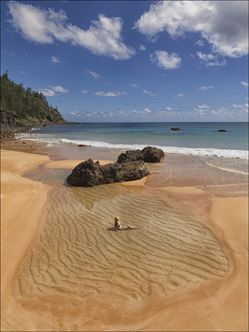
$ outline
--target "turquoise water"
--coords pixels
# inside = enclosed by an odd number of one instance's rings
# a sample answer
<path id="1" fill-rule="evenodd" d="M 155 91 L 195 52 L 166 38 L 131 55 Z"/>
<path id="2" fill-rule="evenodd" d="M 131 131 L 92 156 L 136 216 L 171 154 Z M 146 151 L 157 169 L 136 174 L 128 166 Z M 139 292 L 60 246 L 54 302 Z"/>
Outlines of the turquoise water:
<path id="1" fill-rule="evenodd" d="M 166 152 L 187 153 L 205 155 L 215 155 L 227 157 L 239 157 L 246 158 L 248 147 L 248 123 L 218 123 L 93 123 L 71 124 L 41 128 L 33 128 L 31 138 L 41 140 L 50 143 L 63 143 L 86 144 L 98 147 L 121 148 L 140 148 L 146 145 L 154 145 L 162 147 Z M 176 132 L 169 129 L 180 126 L 181 130 Z M 226 129 L 226 132 L 218 132 L 218 129 Z"/>

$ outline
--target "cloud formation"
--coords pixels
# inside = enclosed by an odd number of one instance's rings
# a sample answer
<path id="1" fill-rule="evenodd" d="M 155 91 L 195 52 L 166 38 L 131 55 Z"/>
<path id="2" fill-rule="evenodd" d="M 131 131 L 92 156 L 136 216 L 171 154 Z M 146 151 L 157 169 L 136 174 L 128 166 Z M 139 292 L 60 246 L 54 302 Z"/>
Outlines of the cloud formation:
<path id="1" fill-rule="evenodd" d="M 207 67 L 219 66 L 223 66 L 226 65 L 226 62 L 224 58 L 220 58 L 217 54 L 208 53 L 196 52 L 197 56 L 203 64 Z"/>
<path id="2" fill-rule="evenodd" d="M 185 96 L 185 94 L 183 93 L 179 93 L 173 97 L 177 98 L 181 98 Z"/>
<path id="3" fill-rule="evenodd" d="M 156 96 L 156 94 L 151 91 L 147 90 L 143 90 L 143 93 L 151 96 Z"/>
<path id="4" fill-rule="evenodd" d="M 143 14 L 135 24 L 135 27 L 142 33 L 151 38 L 155 37 L 158 33 L 165 31 L 172 37 L 176 38 L 188 32 L 193 32 L 200 33 L 203 39 L 207 40 L 211 45 L 214 52 L 223 56 L 234 57 L 239 57 L 248 54 L 248 1 L 161 1 L 151 5 L 149 10 Z"/>
<path id="5" fill-rule="evenodd" d="M 100 97 L 117 97 L 128 94 L 124 91 L 97 91 L 93 94 Z"/>
<path id="6" fill-rule="evenodd" d="M 98 73 L 94 71 L 90 70 L 87 71 L 90 76 L 95 79 L 100 79 L 102 76 Z"/>
<path id="7" fill-rule="evenodd" d="M 11 16 L 11 22 L 17 31 L 21 33 L 24 38 L 30 41 L 42 44 L 52 44 L 56 41 L 77 45 L 85 48 L 97 55 L 105 55 L 117 60 L 129 59 L 135 54 L 134 50 L 124 44 L 121 34 L 122 24 L 121 18 L 117 17 L 109 18 L 102 14 L 98 15 L 98 20 L 92 21 L 90 26 L 86 31 L 75 25 L 68 23 L 68 19 L 66 14 L 63 10 L 56 11 L 52 9 L 45 10 L 32 5 L 18 2 L 10 1 L 8 4 L 9 12 Z"/>
<path id="8" fill-rule="evenodd" d="M 244 81 L 241 81 L 241 85 L 245 87 L 248 87 L 248 82 Z"/>
<path id="9" fill-rule="evenodd" d="M 51 61 L 53 63 L 60 63 L 61 62 L 58 57 L 54 56 L 51 56 L 50 62 Z"/>
<path id="10" fill-rule="evenodd" d="M 150 55 L 151 60 L 155 63 L 162 68 L 167 70 L 176 69 L 180 67 L 181 63 L 181 59 L 178 55 L 174 53 L 170 54 L 168 52 L 164 51 L 155 51 L 154 53 Z"/>
<path id="11" fill-rule="evenodd" d="M 205 86 L 200 86 L 198 89 L 201 91 L 206 91 L 210 89 L 213 89 L 213 86 L 207 86 L 203 85 Z"/>
<path id="12" fill-rule="evenodd" d="M 43 94 L 43 95 L 47 97 L 52 97 L 61 94 L 66 94 L 70 92 L 62 86 L 60 85 L 53 86 L 49 85 L 48 88 L 42 88 L 37 90 Z"/>

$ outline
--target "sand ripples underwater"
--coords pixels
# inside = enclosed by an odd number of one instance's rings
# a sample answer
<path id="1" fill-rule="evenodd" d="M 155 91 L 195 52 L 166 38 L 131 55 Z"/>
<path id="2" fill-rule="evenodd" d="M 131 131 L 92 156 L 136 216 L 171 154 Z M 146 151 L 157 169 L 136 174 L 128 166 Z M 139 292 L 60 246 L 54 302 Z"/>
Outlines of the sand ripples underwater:
<path id="1" fill-rule="evenodd" d="M 91 188 L 75 188 L 67 187 L 56 189 L 51 193 L 46 210 L 46 216 L 42 228 L 19 266 L 14 279 L 13 288 L 16 298 L 28 301 L 34 299 L 39 299 L 47 305 L 53 306 L 55 299 L 59 298 L 80 303 L 90 296 L 105 296 L 114 299 L 117 304 L 132 301 L 140 302 L 154 294 L 160 294 L 164 296 L 187 287 L 194 287 L 212 279 L 222 279 L 229 269 L 229 263 L 219 243 L 210 230 L 192 216 L 187 216 L 180 211 L 172 208 L 159 198 L 139 195 L 118 184 Z M 112 223 L 113 215 L 120 215 L 122 223 L 137 225 L 137 230 L 118 232 L 106 230 Z"/>

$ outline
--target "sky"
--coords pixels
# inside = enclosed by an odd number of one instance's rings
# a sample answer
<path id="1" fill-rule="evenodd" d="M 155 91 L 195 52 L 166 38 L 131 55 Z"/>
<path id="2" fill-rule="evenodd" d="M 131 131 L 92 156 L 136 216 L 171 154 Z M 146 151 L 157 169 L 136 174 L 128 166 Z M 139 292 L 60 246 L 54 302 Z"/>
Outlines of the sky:
<path id="1" fill-rule="evenodd" d="M 1 1 L 1 74 L 8 70 L 10 79 L 43 93 L 51 105 L 57 107 L 66 120 L 81 122 L 95 122 L 166 121 L 170 122 L 193 121 L 248 121 L 248 1 L 74 1 Z"/>

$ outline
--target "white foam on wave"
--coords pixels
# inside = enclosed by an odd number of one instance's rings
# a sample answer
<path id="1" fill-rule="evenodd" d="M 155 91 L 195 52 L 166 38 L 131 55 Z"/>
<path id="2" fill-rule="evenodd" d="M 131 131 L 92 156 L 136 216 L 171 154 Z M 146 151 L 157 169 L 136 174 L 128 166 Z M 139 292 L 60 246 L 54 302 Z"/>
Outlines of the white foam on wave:
<path id="1" fill-rule="evenodd" d="M 221 149 L 217 148 L 204 148 L 198 147 L 192 148 L 186 147 L 182 147 L 166 146 L 151 144 L 152 145 L 156 147 L 161 148 L 164 152 L 169 153 L 173 153 L 189 155 L 198 156 L 214 156 L 228 158 L 237 158 L 244 159 L 248 160 L 248 151 L 246 150 Z M 93 147 L 115 149 L 113 148 L 122 149 L 142 149 L 150 144 L 118 144 L 109 143 L 100 141 L 82 140 L 76 140 L 64 138 L 46 137 L 41 135 L 37 135 L 25 133 L 24 134 L 20 134 L 16 137 L 32 140 L 48 143 L 48 146 L 51 146 L 55 144 L 66 143 L 78 145 L 80 144 L 92 146 Z"/>

